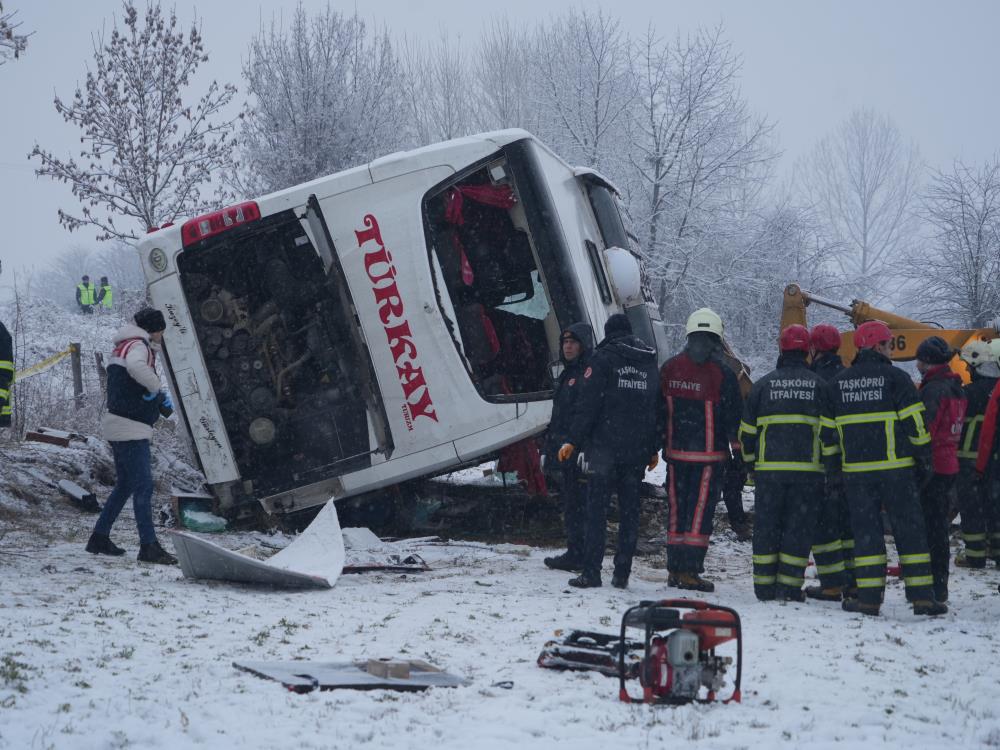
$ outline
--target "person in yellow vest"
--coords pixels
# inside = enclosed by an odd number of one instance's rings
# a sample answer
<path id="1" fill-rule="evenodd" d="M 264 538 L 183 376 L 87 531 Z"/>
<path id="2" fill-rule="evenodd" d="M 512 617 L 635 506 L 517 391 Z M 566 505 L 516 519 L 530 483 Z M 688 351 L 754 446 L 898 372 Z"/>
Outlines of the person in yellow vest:
<path id="1" fill-rule="evenodd" d="M 81 282 L 77 285 L 76 294 L 76 300 L 82 313 L 88 314 L 93 312 L 93 307 L 96 302 L 96 293 L 95 286 L 90 280 L 87 274 L 82 276 Z"/>
<path id="2" fill-rule="evenodd" d="M 0 321 L 0 428 L 11 427 L 11 394 L 14 378 L 14 358 L 12 337 L 4 324 Z"/>
<path id="3" fill-rule="evenodd" d="M 112 298 L 113 300 L 112 288 L 106 276 L 102 276 L 97 290 L 97 294 L 95 302 L 95 306 L 102 307 L 106 312 L 112 308 Z"/>

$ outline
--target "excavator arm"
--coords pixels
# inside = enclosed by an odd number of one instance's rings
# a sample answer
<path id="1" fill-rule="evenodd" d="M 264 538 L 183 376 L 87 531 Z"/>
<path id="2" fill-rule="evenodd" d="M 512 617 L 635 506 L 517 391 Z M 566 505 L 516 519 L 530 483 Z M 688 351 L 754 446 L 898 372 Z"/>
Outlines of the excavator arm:
<path id="1" fill-rule="evenodd" d="M 887 324 L 893 333 L 891 358 L 897 361 L 910 361 L 915 359 L 918 347 L 925 340 L 933 336 L 942 337 L 953 349 L 958 350 L 970 340 L 979 339 L 990 340 L 1000 336 L 996 323 L 992 327 L 976 329 L 946 329 L 889 312 L 872 306 L 867 302 L 855 300 L 848 306 L 805 291 L 796 284 L 789 284 L 784 291 L 780 330 L 795 323 L 808 326 L 806 310 L 811 303 L 843 312 L 855 327 L 869 320 L 879 320 Z M 851 362 L 856 354 L 852 335 L 844 335 L 839 353 L 845 362 Z M 968 373 L 965 364 L 956 355 L 951 364 L 953 370 L 961 375 L 964 381 L 968 383 Z"/>

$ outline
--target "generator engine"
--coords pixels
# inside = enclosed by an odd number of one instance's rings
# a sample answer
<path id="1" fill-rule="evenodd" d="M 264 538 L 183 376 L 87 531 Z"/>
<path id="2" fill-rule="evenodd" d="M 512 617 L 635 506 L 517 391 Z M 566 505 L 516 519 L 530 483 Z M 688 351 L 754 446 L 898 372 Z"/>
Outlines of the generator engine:
<path id="1" fill-rule="evenodd" d="M 677 704 L 715 701 L 725 686 L 727 674 L 734 662 L 733 657 L 716 655 L 716 646 L 735 640 L 736 652 L 736 674 L 731 694 L 722 700 L 739 702 L 742 660 L 742 637 L 739 615 L 732 609 L 695 600 L 680 599 L 655 602 L 643 602 L 627 611 L 622 619 L 621 638 L 625 642 L 627 628 L 642 628 L 644 632 L 644 654 L 637 668 L 625 665 L 624 660 L 619 663 L 620 699 L 626 702 L 664 703 Z M 641 697 L 634 696 L 628 691 L 627 681 L 638 678 L 643 691 Z"/>

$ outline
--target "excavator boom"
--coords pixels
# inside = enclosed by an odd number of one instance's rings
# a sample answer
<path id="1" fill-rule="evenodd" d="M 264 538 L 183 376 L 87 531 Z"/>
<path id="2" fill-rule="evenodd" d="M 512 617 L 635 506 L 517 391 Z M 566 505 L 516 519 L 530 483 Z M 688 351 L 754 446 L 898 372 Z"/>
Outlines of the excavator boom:
<path id="1" fill-rule="evenodd" d="M 978 339 L 990 340 L 999 336 L 997 325 L 979 329 L 945 329 L 877 308 L 862 300 L 855 300 L 848 306 L 805 291 L 796 284 L 789 284 L 784 291 L 780 330 L 792 324 L 808 325 L 806 309 L 811 303 L 843 312 L 855 327 L 869 320 L 879 320 L 887 324 L 893 333 L 891 358 L 897 361 L 910 361 L 916 358 L 917 349 L 923 341 L 933 336 L 942 337 L 956 351 L 971 340 Z M 852 335 L 844 334 L 839 352 L 844 362 L 851 362 L 856 354 Z M 968 382 L 968 373 L 964 363 L 956 356 L 952 362 L 952 368 Z"/>

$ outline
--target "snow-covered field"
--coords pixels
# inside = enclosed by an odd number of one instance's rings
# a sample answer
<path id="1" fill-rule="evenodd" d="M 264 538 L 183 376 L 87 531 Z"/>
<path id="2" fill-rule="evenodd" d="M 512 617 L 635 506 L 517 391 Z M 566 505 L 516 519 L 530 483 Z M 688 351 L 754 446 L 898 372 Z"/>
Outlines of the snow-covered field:
<path id="1" fill-rule="evenodd" d="M 551 672 L 535 666 L 539 650 L 556 629 L 572 626 L 614 631 L 625 608 L 641 599 L 673 596 L 654 557 L 639 562 L 630 589 L 571 590 L 567 574 L 543 568 L 544 551 L 461 543 L 421 550 L 433 567 L 430 573 L 345 575 L 331 591 L 291 593 L 185 580 L 178 569 L 136 565 L 134 526 L 125 513 L 114 537 L 130 549 L 127 558 L 93 557 L 82 550 L 93 519 L 58 502 L 33 504 L 34 522 L 49 529 L 50 539 L 12 529 L 0 542 L 0 748 L 429 748 L 663 747 L 687 743 L 706 748 L 825 747 L 1000 747 L 997 665 L 1000 661 L 1000 600 L 995 569 L 954 574 L 952 612 L 942 619 L 917 619 L 904 604 L 900 583 L 892 582 L 880 621 L 843 613 L 835 604 L 760 604 L 754 600 L 749 582 L 750 548 L 723 535 L 709 552 L 709 570 L 718 581 L 717 593 L 707 598 L 735 607 L 745 619 L 744 703 L 670 707 L 628 706 L 617 701 L 615 681 L 596 674 Z M 233 660 L 340 660 L 398 655 L 425 659 L 469 678 L 470 686 L 411 694 L 339 691 L 298 694 L 234 669 Z M 233 548 L 243 543 L 235 535 L 220 540 Z"/>
<path id="2" fill-rule="evenodd" d="M 179 569 L 136 565 L 136 533 L 127 508 L 112 537 L 130 550 L 125 558 L 93 557 L 82 550 L 95 518 L 76 511 L 27 469 L 93 486 L 103 501 L 112 475 L 107 447 L 94 437 L 65 449 L 36 444 L 0 445 L 0 748 L 430 748 L 677 747 L 683 743 L 708 748 L 1000 747 L 1000 600 L 997 569 L 954 573 L 951 614 L 939 619 L 917 619 L 904 604 L 900 583 L 893 578 L 881 620 L 843 613 L 836 604 L 759 604 L 750 585 L 750 546 L 720 532 L 708 555 L 709 576 L 718 580 L 717 593 L 706 598 L 737 608 L 745 620 L 744 703 L 673 708 L 622 705 L 613 680 L 594 674 L 557 673 L 538 668 L 534 660 L 555 630 L 573 626 L 614 632 L 626 607 L 642 599 L 670 597 L 660 556 L 640 559 L 630 589 L 575 590 L 566 585 L 568 574 L 546 570 L 541 559 L 551 551 L 469 543 L 420 549 L 433 568 L 430 573 L 343 576 L 331 591 L 288 593 L 184 580 Z M 345 660 L 396 655 L 425 659 L 469 678 L 470 686 L 415 694 L 337 691 L 298 695 L 233 668 L 233 660 Z M 30 363 L 75 341 L 84 341 L 85 359 L 110 346 L 111 322 L 40 307 L 32 320 Z M 188 486 L 195 478 L 166 427 L 153 440 L 159 505 L 170 485 Z M 499 480 L 470 468 L 452 482 L 494 484 Z M 244 533 L 211 537 L 234 549 L 258 537 Z"/>

